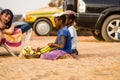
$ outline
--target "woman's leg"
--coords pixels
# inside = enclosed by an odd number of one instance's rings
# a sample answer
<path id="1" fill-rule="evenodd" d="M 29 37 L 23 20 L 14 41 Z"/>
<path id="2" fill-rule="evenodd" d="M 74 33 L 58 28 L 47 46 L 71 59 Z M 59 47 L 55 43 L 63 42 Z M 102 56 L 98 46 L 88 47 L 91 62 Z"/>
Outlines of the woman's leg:
<path id="1" fill-rule="evenodd" d="M 24 23 L 26 24 L 20 25 L 17 27 L 19 28 L 23 31 L 21 32 L 24 33 L 31 29 L 31 27 L 29 23 Z"/>

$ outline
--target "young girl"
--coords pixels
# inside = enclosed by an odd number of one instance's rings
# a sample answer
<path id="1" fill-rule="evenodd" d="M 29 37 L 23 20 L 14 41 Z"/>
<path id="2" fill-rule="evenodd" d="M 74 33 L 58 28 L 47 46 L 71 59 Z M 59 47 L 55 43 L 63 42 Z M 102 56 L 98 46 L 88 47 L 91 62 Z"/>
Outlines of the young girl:
<path id="1" fill-rule="evenodd" d="M 53 60 L 66 56 L 64 55 L 69 55 L 67 56 L 72 57 L 68 54 L 71 54 L 72 50 L 71 49 L 71 37 L 67 27 L 65 25 L 66 17 L 64 13 L 58 13 L 54 15 L 54 19 L 56 27 L 56 31 L 57 29 L 58 31 L 57 37 L 54 43 L 49 43 L 48 45 L 53 48 L 53 51 L 46 53 L 42 54 L 40 58 L 43 59 L 48 59 Z"/>
<path id="2" fill-rule="evenodd" d="M 75 19 L 75 12 L 71 11 L 72 10 L 67 10 L 66 12 L 65 10 L 66 18 L 66 24 L 71 35 L 72 47 L 72 51 L 71 56 L 74 58 L 76 58 L 78 54 L 77 47 L 77 33 L 75 28 L 73 24 Z"/>

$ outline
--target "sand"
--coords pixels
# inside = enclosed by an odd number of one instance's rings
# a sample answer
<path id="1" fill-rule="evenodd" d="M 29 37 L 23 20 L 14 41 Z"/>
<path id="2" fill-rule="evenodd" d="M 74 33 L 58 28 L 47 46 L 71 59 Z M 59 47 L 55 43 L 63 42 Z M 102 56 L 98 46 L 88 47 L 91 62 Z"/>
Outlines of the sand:
<path id="1" fill-rule="evenodd" d="M 96 39 L 91 36 L 78 36 L 78 48 L 79 54 L 77 58 L 77 59 L 70 58 L 68 59 L 60 59 L 52 61 L 53 60 L 42 60 L 38 58 L 27 59 L 20 57 L 15 57 L 11 56 L 8 52 L 3 49 L 5 48 L 0 47 L 0 80 L 120 80 L 120 43 L 113 42 L 113 43 L 97 41 Z M 29 45 L 33 46 L 35 48 L 39 46 L 42 47 L 46 45 L 46 44 L 50 42 L 54 42 L 55 36 L 39 36 L 32 35 Z M 21 48 L 11 48 L 16 54 L 19 53 L 20 49 Z"/>

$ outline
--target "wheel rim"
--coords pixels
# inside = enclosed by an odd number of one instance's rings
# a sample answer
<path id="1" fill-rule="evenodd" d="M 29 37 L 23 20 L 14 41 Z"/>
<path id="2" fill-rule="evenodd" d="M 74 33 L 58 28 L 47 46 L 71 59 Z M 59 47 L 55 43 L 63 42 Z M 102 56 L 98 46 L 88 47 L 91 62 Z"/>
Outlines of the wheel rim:
<path id="1" fill-rule="evenodd" d="M 49 33 L 50 29 L 49 24 L 46 22 L 42 22 L 44 21 L 40 22 L 36 25 L 36 30 L 39 35 L 45 35 Z"/>
<path id="2" fill-rule="evenodd" d="M 112 39 L 116 40 L 120 40 L 120 20 L 118 19 L 114 20 L 113 20 L 108 24 L 107 29 L 108 36 Z"/>

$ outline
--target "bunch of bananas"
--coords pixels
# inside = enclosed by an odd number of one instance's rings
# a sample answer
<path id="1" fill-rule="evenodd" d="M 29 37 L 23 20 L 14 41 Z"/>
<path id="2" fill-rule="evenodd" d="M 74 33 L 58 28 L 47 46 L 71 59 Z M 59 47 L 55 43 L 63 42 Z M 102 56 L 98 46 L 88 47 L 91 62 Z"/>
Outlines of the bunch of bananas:
<path id="1" fill-rule="evenodd" d="M 28 59 L 29 58 L 39 58 L 40 56 L 38 53 L 38 51 L 34 49 L 30 46 L 28 46 L 28 47 L 22 50 L 22 53 L 24 57 Z"/>
<path id="2" fill-rule="evenodd" d="M 23 55 L 28 54 L 34 54 L 35 52 L 34 48 L 33 50 L 31 46 L 28 46 L 28 47 L 22 50 L 22 53 Z"/>
<path id="3" fill-rule="evenodd" d="M 45 45 L 45 47 L 38 50 L 39 53 L 37 54 L 42 54 L 48 52 L 49 52 L 53 49 L 51 47 L 47 45 L 46 47 Z"/>
<path id="4" fill-rule="evenodd" d="M 22 50 L 22 54 L 27 58 L 29 58 L 30 56 L 30 58 L 34 57 L 38 56 L 37 57 L 44 53 L 49 52 L 52 50 L 51 47 L 49 47 L 48 45 L 42 48 L 39 48 L 39 47 L 36 49 L 34 49 L 30 46 L 29 46 L 26 48 Z"/>

